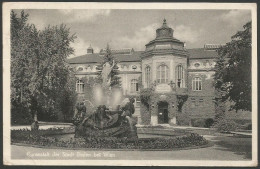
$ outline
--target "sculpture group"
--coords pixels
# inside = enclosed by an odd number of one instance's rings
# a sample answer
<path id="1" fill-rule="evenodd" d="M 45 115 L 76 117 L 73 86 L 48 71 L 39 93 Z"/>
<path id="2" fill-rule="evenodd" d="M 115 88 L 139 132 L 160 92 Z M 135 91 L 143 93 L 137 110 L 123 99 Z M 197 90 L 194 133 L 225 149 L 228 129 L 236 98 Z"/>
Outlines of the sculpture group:
<path id="1" fill-rule="evenodd" d="M 77 112 L 72 121 L 75 126 L 75 137 L 85 137 L 83 138 L 92 137 L 115 137 L 120 138 L 124 137 L 131 138 L 137 138 L 136 119 L 131 115 L 135 113 L 134 102 L 135 100 L 132 98 L 125 98 L 129 101 L 124 101 L 124 104 L 122 103 L 118 105 L 112 110 L 108 108 L 108 105 L 98 105 L 96 109 L 92 112 L 89 112 L 87 107 L 84 104 L 84 102 L 79 103 L 76 108 L 77 108 Z M 103 81 L 102 88 L 106 90 L 111 90 L 110 84 L 111 80 L 111 71 L 115 65 L 115 61 L 113 61 L 104 63 L 101 75 Z M 105 97 L 110 100 L 109 96 Z"/>
<path id="2" fill-rule="evenodd" d="M 77 107 L 77 113 L 75 117 L 74 115 L 73 122 L 76 127 L 75 130 L 75 137 L 85 137 L 83 138 L 90 137 L 116 137 L 120 138 L 124 137 L 131 138 L 137 138 L 136 119 L 131 115 L 134 113 L 133 104 L 134 100 L 130 98 L 130 101 L 123 107 L 118 106 L 118 110 L 109 110 L 105 105 L 101 105 L 93 112 L 86 112 L 87 109 L 83 103 L 79 104 Z"/>

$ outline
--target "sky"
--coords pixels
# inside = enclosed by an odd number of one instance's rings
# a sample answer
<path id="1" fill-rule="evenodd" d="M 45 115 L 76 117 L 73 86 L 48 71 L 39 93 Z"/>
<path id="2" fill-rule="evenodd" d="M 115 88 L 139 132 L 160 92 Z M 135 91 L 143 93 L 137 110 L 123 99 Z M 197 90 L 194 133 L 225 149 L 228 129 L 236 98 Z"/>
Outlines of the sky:
<path id="1" fill-rule="evenodd" d="M 86 54 L 87 48 L 91 45 L 93 48 L 95 53 L 97 53 L 108 44 L 113 49 L 132 48 L 136 51 L 141 51 L 145 50 L 145 44 L 154 39 L 156 35 L 156 29 L 162 25 L 164 17 L 167 21 L 168 26 L 174 30 L 173 36 L 178 39 L 186 43 L 186 48 L 203 48 L 205 44 L 224 44 L 230 41 L 232 36 L 239 30 L 243 30 L 243 25 L 252 19 L 250 10 L 193 10 L 189 9 L 185 10 L 171 9 L 135 9 L 73 9 L 75 10 L 67 9 L 28 9 L 24 11 L 29 14 L 28 22 L 36 25 L 37 29 L 42 30 L 49 25 L 52 26 L 63 24 L 70 28 L 71 34 L 76 34 L 77 38 L 72 45 L 76 51 L 71 57 L 79 56 Z"/>

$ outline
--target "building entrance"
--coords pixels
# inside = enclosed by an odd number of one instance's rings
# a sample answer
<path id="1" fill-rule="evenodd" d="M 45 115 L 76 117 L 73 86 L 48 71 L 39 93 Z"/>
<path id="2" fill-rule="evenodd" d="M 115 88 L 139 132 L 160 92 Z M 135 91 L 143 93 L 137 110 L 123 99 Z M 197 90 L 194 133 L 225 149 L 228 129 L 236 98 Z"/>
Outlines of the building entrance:
<path id="1" fill-rule="evenodd" d="M 163 124 L 168 123 L 168 103 L 166 102 L 159 102 L 158 105 L 158 124 Z"/>

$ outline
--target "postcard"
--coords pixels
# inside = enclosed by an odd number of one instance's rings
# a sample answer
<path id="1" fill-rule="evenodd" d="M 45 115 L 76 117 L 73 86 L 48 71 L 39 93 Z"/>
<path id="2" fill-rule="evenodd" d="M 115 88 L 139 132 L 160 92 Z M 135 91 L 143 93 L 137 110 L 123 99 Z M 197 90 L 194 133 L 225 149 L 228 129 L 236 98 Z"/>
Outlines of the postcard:
<path id="1" fill-rule="evenodd" d="M 4 2 L 3 7 L 3 137 L 4 148 L 3 161 L 5 165 L 64 165 L 75 166 L 79 165 L 116 166 L 257 166 L 257 23 L 256 4 L 252 3 L 147 3 L 47 2 Z"/>

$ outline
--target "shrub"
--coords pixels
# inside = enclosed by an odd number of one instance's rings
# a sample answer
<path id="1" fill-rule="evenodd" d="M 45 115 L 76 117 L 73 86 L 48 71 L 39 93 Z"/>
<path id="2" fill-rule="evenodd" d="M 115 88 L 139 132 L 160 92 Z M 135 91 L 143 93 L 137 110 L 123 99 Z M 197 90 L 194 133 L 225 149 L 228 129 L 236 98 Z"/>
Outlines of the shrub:
<path id="1" fill-rule="evenodd" d="M 151 116 L 151 112 L 149 110 L 147 106 L 141 103 L 140 106 L 141 117 L 141 121 L 143 125 L 149 125 L 150 123 Z"/>
<path id="2" fill-rule="evenodd" d="M 188 114 L 184 113 L 178 113 L 177 116 L 177 124 L 182 126 L 186 126 L 190 125 L 190 120 L 192 119 L 190 119 Z"/>
<path id="3" fill-rule="evenodd" d="M 242 125 L 247 125 L 252 122 L 250 121 L 252 120 L 246 119 L 233 119 L 235 123 Z"/>
<path id="4" fill-rule="evenodd" d="M 12 101 L 11 114 L 11 124 L 14 125 L 26 125 L 31 124 L 33 120 L 32 115 L 27 108 L 26 109 L 23 105 L 14 103 Z"/>
<path id="5" fill-rule="evenodd" d="M 228 119 L 220 119 L 215 123 L 214 123 L 213 127 L 217 129 L 220 132 L 225 132 L 236 131 L 239 127 L 239 125 L 232 120 Z"/>
<path id="6" fill-rule="evenodd" d="M 193 119 L 192 122 L 192 126 L 195 127 L 204 127 L 205 125 L 205 120 L 203 119 Z"/>
<path id="7" fill-rule="evenodd" d="M 57 110 L 49 111 L 38 111 L 38 120 L 42 121 L 51 122 L 56 122 L 58 120 L 58 116 L 57 114 L 58 110 L 56 109 Z"/>
<path id="8" fill-rule="evenodd" d="M 252 130 L 252 124 L 251 123 L 247 125 L 246 130 Z"/>
<path id="9" fill-rule="evenodd" d="M 243 125 L 242 129 L 247 130 L 252 130 L 252 124 L 251 123 L 247 123 Z"/>
<path id="10" fill-rule="evenodd" d="M 212 118 L 209 118 L 205 120 L 205 125 L 204 126 L 205 128 L 209 128 L 213 125 L 214 121 Z"/>

